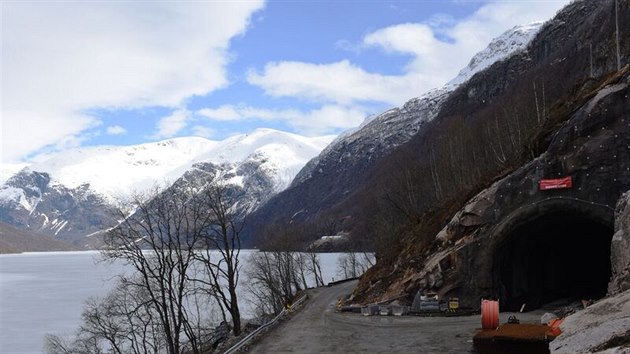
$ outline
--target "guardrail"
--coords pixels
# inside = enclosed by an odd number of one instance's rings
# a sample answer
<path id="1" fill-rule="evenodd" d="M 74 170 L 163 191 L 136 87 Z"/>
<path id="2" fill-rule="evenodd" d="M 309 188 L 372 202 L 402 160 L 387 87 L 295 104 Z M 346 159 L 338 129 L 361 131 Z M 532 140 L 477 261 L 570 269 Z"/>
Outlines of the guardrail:
<path id="1" fill-rule="evenodd" d="M 327 284 L 326 286 L 329 287 L 343 283 L 359 279 L 359 277 L 355 277 L 351 278 L 348 278 L 336 281 L 332 281 Z"/>
<path id="2" fill-rule="evenodd" d="M 223 354 L 232 354 L 237 352 L 241 349 L 260 332 L 276 323 L 280 318 L 288 313 L 286 308 L 279 313 L 273 319 L 257 328 L 242 339 L 234 345 L 225 351 Z M 305 293 L 303 296 L 292 304 L 292 309 L 300 305 L 306 300 L 307 296 Z"/>

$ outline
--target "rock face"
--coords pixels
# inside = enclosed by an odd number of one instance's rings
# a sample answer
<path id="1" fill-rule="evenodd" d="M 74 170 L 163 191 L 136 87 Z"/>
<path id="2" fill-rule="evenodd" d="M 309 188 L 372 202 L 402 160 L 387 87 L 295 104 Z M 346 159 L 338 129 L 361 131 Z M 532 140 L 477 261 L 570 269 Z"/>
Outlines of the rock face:
<path id="1" fill-rule="evenodd" d="M 409 162 L 415 157 L 424 172 L 418 173 L 420 197 L 426 197 L 417 227 L 400 237 L 401 246 L 396 255 L 379 264 L 363 278 L 354 294 L 357 301 L 370 302 L 406 294 L 408 301 L 418 291 L 437 291 L 443 296 L 458 296 L 463 306 L 479 307 L 480 297 L 499 298 L 504 309 L 533 309 L 546 302 L 561 298 L 591 299 L 605 295 L 611 275 L 611 241 L 614 231 L 615 208 L 621 195 L 630 188 L 629 68 L 630 54 L 630 23 L 620 23 L 620 48 L 622 68 L 617 67 L 615 51 L 615 1 L 574 1 L 544 25 L 526 49 L 477 74 L 449 95 L 437 116 L 426 130 L 398 149 Z M 572 188 L 540 190 L 540 180 L 571 177 Z M 620 19 L 630 15 L 630 1 L 618 1 Z M 441 141 L 446 141 L 438 160 L 442 168 L 429 158 L 432 149 L 439 150 Z M 517 146 L 510 157 L 503 151 Z M 393 179 L 374 178 L 372 184 Z M 528 133 L 521 134 L 527 124 Z"/>
<path id="2" fill-rule="evenodd" d="M 549 344 L 550 352 L 556 354 L 597 353 L 627 353 L 630 342 L 630 290 L 594 304 L 585 309 L 567 317 L 561 325 L 562 334 Z"/>
<path id="3" fill-rule="evenodd" d="M 410 271 L 399 282 L 407 293 L 435 291 L 443 296 L 458 296 L 465 306 L 479 307 L 478 299 L 485 297 L 500 298 L 503 308 L 518 309 L 523 303 L 533 309 L 545 302 L 562 297 L 593 298 L 605 295 L 610 276 L 611 238 L 612 242 L 612 273 L 616 290 L 627 287 L 629 248 L 628 227 L 628 194 L 622 195 L 630 186 L 630 75 L 627 68 L 620 75 L 595 91 L 590 97 L 555 134 L 546 152 L 521 168 L 495 183 L 470 200 L 437 236 L 439 247 L 425 262 L 421 271 Z M 573 187 L 565 189 L 539 190 L 539 180 L 566 177 L 572 177 Z"/>
<path id="4" fill-rule="evenodd" d="M 209 162 L 203 162 L 194 164 L 192 169 L 188 171 L 181 177 L 173 183 L 172 187 L 167 190 L 168 193 L 177 193 L 177 189 L 190 188 L 194 190 L 201 191 L 208 185 L 212 183 L 218 183 L 226 186 L 229 190 L 230 199 L 236 201 L 234 207 L 237 215 L 247 215 L 269 199 L 277 186 L 277 181 L 274 174 L 268 172 L 263 160 L 253 157 L 240 163 L 234 164 L 217 164 Z"/>
<path id="5" fill-rule="evenodd" d="M 619 199 L 615 213 L 615 232 L 612 238 L 611 245 L 611 256 L 612 278 L 609 287 L 609 292 L 612 294 L 625 291 L 630 289 L 630 190 Z"/>
<path id="6" fill-rule="evenodd" d="M 82 185 L 75 188 L 71 188 L 52 182 L 49 173 L 33 171 L 27 168 L 10 178 L 0 189 L 1 196 L 0 201 L 0 220 L 23 230 L 29 230 L 55 237 L 57 239 L 83 246 L 95 246 L 98 242 L 92 243 L 91 235 L 100 231 L 116 225 L 114 218 L 114 206 L 103 197 L 93 192 L 88 185 Z"/>

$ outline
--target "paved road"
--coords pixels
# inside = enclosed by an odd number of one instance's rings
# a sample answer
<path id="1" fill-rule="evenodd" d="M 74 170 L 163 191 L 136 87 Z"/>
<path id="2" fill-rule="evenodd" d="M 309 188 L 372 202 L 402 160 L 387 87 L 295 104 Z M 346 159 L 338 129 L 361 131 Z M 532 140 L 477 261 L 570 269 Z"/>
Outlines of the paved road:
<path id="1" fill-rule="evenodd" d="M 357 281 L 338 285 L 334 287 L 315 289 L 308 293 L 310 297 L 304 308 L 300 310 L 289 320 L 284 322 L 268 333 L 252 348 L 251 353 L 422 353 L 472 353 L 472 337 L 480 325 L 479 316 L 461 317 L 436 317 L 432 318 L 411 316 L 400 317 L 390 316 L 364 316 L 360 314 L 335 312 L 334 307 L 337 299 L 351 292 Z M 540 313 L 529 313 L 516 316 L 523 322 L 527 321 L 536 322 L 540 317 Z M 505 323 L 509 314 L 501 314 L 501 322 Z"/>

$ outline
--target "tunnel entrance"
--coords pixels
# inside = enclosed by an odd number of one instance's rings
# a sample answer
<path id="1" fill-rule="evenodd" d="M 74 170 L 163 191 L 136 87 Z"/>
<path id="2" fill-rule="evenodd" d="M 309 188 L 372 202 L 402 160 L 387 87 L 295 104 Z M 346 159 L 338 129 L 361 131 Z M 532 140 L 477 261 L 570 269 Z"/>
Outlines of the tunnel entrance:
<path id="1" fill-rule="evenodd" d="M 493 277 L 496 291 L 500 300 L 502 310 L 515 311 L 520 309 L 522 305 L 526 304 L 525 310 L 533 310 L 544 304 L 560 299 L 574 300 L 602 298 L 605 294 L 611 274 L 610 255 L 610 248 L 613 232 L 611 228 L 586 217 L 569 212 L 552 212 L 532 219 L 514 228 L 505 236 L 504 241 L 495 252 L 493 267 Z"/>

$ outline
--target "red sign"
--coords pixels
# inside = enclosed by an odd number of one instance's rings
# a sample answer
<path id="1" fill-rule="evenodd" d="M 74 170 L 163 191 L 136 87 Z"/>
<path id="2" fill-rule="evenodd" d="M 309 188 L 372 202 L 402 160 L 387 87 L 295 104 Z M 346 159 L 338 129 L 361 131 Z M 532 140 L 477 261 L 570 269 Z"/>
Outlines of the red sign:
<path id="1" fill-rule="evenodd" d="M 542 191 L 546 190 L 559 189 L 569 189 L 573 187 L 572 182 L 572 176 L 556 179 L 543 179 L 539 181 L 539 189 Z"/>

